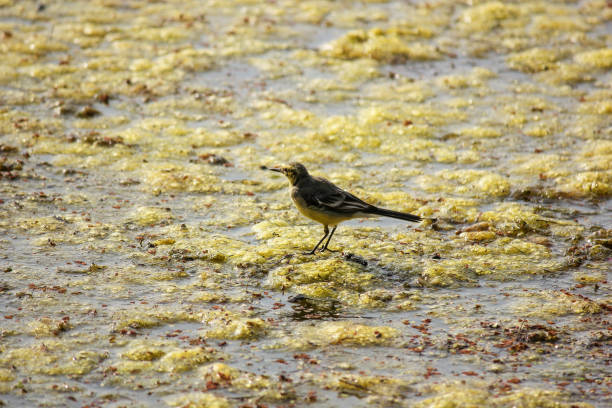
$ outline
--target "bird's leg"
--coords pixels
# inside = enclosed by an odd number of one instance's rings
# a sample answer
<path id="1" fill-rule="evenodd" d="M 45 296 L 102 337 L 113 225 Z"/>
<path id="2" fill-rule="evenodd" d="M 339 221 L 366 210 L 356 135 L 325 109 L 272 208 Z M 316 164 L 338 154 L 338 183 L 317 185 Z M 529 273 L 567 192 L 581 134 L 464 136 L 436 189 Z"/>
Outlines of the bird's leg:
<path id="1" fill-rule="evenodd" d="M 308 254 L 312 255 L 315 254 L 316 251 L 319 246 L 327 236 L 329 232 L 329 230 L 327 225 L 324 225 L 324 235 L 321 239 L 316 245 L 313 249 L 312 251 L 306 253 L 304 254 Z"/>
<path id="2" fill-rule="evenodd" d="M 335 231 L 337 227 L 337 226 L 338 225 L 334 226 L 325 245 L 322 250 L 323 251 L 327 250 L 331 252 L 336 252 L 338 251 L 334 251 L 328 248 L 328 246 Z"/>

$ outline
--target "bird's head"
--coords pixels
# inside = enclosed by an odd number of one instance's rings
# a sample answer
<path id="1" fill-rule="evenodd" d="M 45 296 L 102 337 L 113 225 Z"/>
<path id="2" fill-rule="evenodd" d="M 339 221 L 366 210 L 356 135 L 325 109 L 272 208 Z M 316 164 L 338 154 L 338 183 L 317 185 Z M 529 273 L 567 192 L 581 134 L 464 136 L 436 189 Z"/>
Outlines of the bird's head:
<path id="1" fill-rule="evenodd" d="M 280 166 L 271 168 L 266 168 L 272 171 L 279 172 L 283 174 L 288 178 L 292 185 L 296 185 L 300 180 L 308 176 L 309 174 L 305 166 L 300 163 L 294 162 L 288 165 L 284 166 Z"/>

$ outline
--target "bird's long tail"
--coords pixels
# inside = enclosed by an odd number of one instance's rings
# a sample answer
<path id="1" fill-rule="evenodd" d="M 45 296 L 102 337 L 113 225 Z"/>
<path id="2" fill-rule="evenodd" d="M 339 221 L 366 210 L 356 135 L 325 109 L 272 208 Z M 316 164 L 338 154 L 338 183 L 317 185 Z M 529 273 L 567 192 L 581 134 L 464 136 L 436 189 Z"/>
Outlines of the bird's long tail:
<path id="1" fill-rule="evenodd" d="M 416 215 L 389 210 L 377 207 L 374 207 L 369 213 L 376 215 L 384 216 L 408 221 L 417 222 L 422 220 L 422 218 Z"/>

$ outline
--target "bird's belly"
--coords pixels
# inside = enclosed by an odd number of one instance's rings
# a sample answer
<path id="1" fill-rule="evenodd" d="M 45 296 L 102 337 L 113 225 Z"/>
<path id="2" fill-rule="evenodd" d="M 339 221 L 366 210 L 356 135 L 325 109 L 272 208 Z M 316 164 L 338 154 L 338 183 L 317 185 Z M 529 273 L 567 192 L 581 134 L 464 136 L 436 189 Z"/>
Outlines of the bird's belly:
<path id="1" fill-rule="evenodd" d="M 303 215 L 324 225 L 331 226 L 335 226 L 339 223 L 347 220 L 353 218 L 351 215 L 339 214 L 332 214 L 328 212 L 316 210 L 311 207 L 307 206 L 305 202 L 299 198 L 297 198 L 292 195 L 292 198 L 297 208 Z"/>

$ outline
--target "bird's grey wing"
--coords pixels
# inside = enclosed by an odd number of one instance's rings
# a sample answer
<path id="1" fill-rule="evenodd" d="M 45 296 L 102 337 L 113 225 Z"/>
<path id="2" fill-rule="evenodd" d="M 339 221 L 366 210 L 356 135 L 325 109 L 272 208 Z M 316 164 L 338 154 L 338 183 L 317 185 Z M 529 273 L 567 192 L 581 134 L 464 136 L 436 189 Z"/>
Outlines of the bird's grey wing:
<path id="1" fill-rule="evenodd" d="M 327 180 L 322 178 L 317 177 L 310 194 L 311 202 L 306 201 L 310 205 L 328 210 L 332 212 L 337 212 L 351 214 L 370 210 L 372 206 L 350 193 L 343 190 Z"/>

